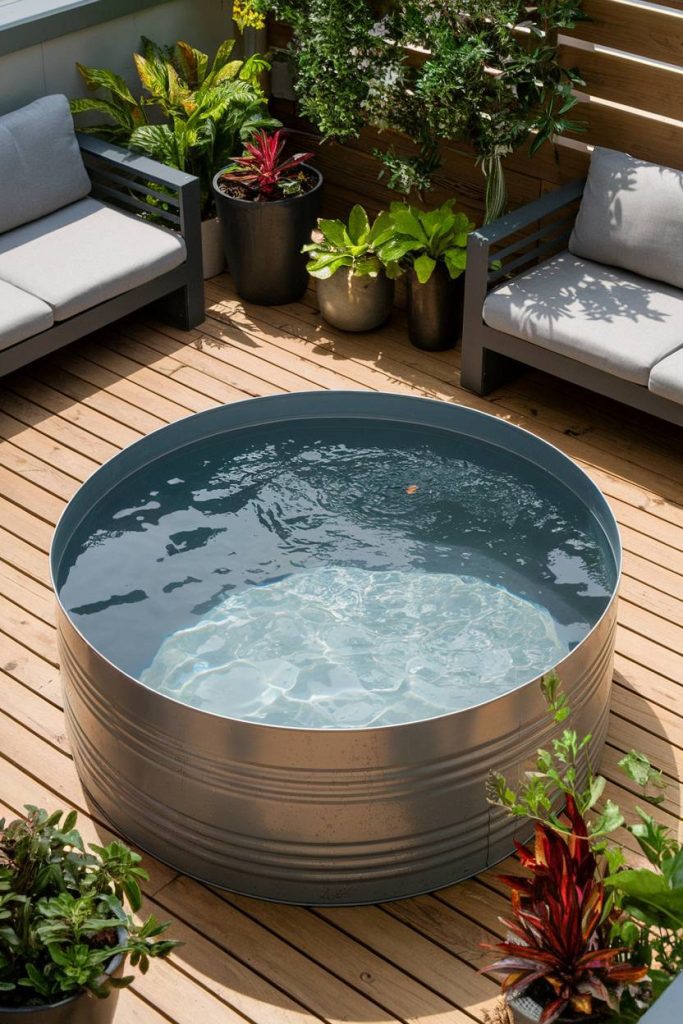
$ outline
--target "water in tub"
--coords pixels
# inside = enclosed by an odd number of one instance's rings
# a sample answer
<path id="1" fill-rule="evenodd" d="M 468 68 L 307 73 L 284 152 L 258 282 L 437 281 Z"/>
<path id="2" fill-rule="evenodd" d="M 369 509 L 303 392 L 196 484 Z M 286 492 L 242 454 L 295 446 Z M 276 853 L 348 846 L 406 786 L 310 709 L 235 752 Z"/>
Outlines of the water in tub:
<path id="1" fill-rule="evenodd" d="M 155 690 L 208 712 L 261 723 L 309 728 L 360 728 L 403 723 L 455 711 L 499 695 L 530 680 L 557 663 L 584 637 L 605 609 L 616 576 L 613 560 L 602 530 L 570 489 L 521 457 L 450 432 L 371 421 L 312 421 L 227 433 L 160 458 L 103 497 L 84 520 L 62 562 L 58 584 L 63 603 L 87 639 L 118 666 Z"/>

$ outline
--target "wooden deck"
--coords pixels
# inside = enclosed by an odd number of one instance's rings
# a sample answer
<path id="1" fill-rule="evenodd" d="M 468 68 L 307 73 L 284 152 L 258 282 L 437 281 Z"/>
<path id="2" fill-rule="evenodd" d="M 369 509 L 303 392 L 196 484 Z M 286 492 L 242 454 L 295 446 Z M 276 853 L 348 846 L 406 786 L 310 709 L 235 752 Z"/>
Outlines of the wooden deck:
<path id="1" fill-rule="evenodd" d="M 283 308 L 247 308 L 236 300 L 228 278 L 218 278 L 208 288 L 208 315 L 202 328 L 187 335 L 138 316 L 0 382 L 0 813 L 15 815 L 25 803 L 79 808 L 84 833 L 91 839 L 109 835 L 102 824 L 89 818 L 64 734 L 47 555 L 53 526 L 68 498 L 97 465 L 146 432 L 195 411 L 249 396 L 319 388 L 361 388 L 416 393 L 481 408 L 524 426 L 560 447 L 587 470 L 609 499 L 622 527 L 625 555 L 611 727 L 603 764 L 614 798 L 631 809 L 638 797 L 622 787 L 616 763 L 625 750 L 641 748 L 664 770 L 669 786 L 661 817 L 680 829 L 683 757 L 683 432 L 531 371 L 486 401 L 458 389 L 458 353 L 425 354 L 409 346 L 399 313 L 384 330 L 365 336 L 343 335 L 321 326 L 312 301 Z M 186 943 L 169 962 L 158 964 L 121 997 L 116 1024 L 205 1024 L 399 1021 L 414 1024 L 463 1024 L 481 1020 L 498 987 L 476 971 L 486 959 L 479 943 L 502 930 L 497 918 L 505 904 L 493 873 L 424 897 L 380 907 L 310 910 L 270 905 L 212 890 L 147 859 L 150 881 L 146 888 L 148 910 L 173 922 L 173 935 Z"/>

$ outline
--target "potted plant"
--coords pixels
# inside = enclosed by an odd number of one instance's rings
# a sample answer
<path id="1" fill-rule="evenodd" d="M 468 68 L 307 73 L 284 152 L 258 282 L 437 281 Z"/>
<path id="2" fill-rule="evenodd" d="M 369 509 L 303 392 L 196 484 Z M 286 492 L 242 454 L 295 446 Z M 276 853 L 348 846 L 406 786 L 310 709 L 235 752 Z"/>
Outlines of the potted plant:
<path id="1" fill-rule="evenodd" d="M 599 875 L 597 862 L 590 845 L 586 824 L 572 797 L 567 798 L 566 815 L 569 832 L 563 835 L 547 824 L 536 823 L 534 852 L 517 843 L 518 858 L 530 874 L 525 877 L 501 876 L 511 891 L 511 919 L 502 921 L 508 930 L 508 939 L 490 947 L 503 955 L 486 969 L 503 976 L 502 990 L 508 1001 L 515 1024 L 550 1024 L 554 1021 L 605 1021 L 618 1009 L 625 986 L 638 984 L 647 976 L 648 966 L 635 961 L 629 945 L 614 945 L 611 940 L 610 911 L 607 890 Z"/>
<path id="2" fill-rule="evenodd" d="M 406 203 L 396 202 L 391 204 L 389 214 L 393 236 L 381 246 L 384 261 L 401 261 L 408 270 L 408 323 L 410 340 L 418 348 L 435 351 L 453 347 L 460 338 L 462 330 L 464 289 L 462 275 L 465 269 L 468 236 L 474 225 L 465 214 L 454 210 L 454 200 L 449 200 L 437 208 L 425 212 Z"/>
<path id="3" fill-rule="evenodd" d="M 267 114 L 265 95 L 259 83 L 260 76 L 270 65 L 259 53 L 243 61 L 230 59 L 235 42 L 230 39 L 222 42 L 211 64 L 207 55 L 181 40 L 172 47 L 162 47 L 143 37 L 142 53 L 133 56 L 144 94 L 141 98 L 134 97 L 123 78 L 109 71 L 76 64 L 89 91 L 105 90 L 108 98 L 87 97 L 70 101 L 73 114 L 106 113 L 108 120 L 82 129 L 149 156 L 167 165 L 197 176 L 200 182 L 200 193 L 203 267 L 205 279 L 222 272 L 225 265 L 221 231 L 216 214 L 211 184 L 215 171 L 227 161 L 237 149 L 259 129 L 276 127 L 281 123 Z"/>
<path id="4" fill-rule="evenodd" d="M 302 297 L 307 287 L 306 256 L 301 249 L 310 239 L 318 215 L 321 196 L 322 174 L 307 162 L 314 154 L 300 153 L 287 158 L 284 154 L 285 142 L 281 129 L 269 136 L 264 130 L 257 132 L 253 141 L 246 144 L 245 153 L 215 175 L 212 187 L 222 228 L 226 255 L 239 295 L 247 301 L 265 305 L 276 305 L 296 301 Z"/>
<path id="5" fill-rule="evenodd" d="M 307 265 L 308 273 L 317 279 L 317 295 L 322 315 L 333 326 L 346 331 L 367 331 L 378 327 L 385 322 L 391 311 L 394 297 L 394 279 L 400 271 L 396 262 L 385 263 L 382 254 L 382 245 L 393 236 L 388 212 L 381 212 L 371 225 L 364 207 L 356 205 L 352 208 L 348 221 L 321 219 L 317 222 L 321 238 L 303 247 L 309 258 Z"/>
<path id="6" fill-rule="evenodd" d="M 117 990 L 132 983 L 132 976 L 121 976 L 126 959 L 146 973 L 150 958 L 166 956 L 178 943 L 158 937 L 168 927 L 151 917 L 137 925 L 124 908 L 126 902 L 133 913 L 141 907 L 140 881 L 148 877 L 140 865 L 140 856 L 116 840 L 104 847 L 91 844 L 87 851 L 76 827 L 77 813 L 48 812 L 27 805 L 28 817 L 9 822 L 0 819 L 0 1023 L 10 1024 L 107 1024 L 113 1018 Z"/>
<path id="7" fill-rule="evenodd" d="M 574 730 L 564 729 L 548 750 L 538 750 L 535 768 L 516 791 L 499 771 L 489 775 L 488 799 L 517 818 L 536 821 L 536 849 L 534 854 L 519 845 L 520 861 L 532 874 L 524 879 L 504 877 L 510 888 L 514 922 L 506 922 L 510 941 L 497 947 L 506 955 L 494 966 L 504 974 L 503 991 L 515 1021 L 586 1020 L 590 1013 L 618 1024 L 636 1022 L 683 969 L 683 846 L 643 808 L 637 808 L 638 820 L 628 823 L 617 805 L 603 797 L 606 779 L 594 773 L 586 755 L 591 736 L 579 737 Z M 601 907 L 600 919 L 584 956 L 575 967 L 600 967 L 600 985 L 585 977 L 579 995 L 591 995 L 590 1005 L 580 1000 L 550 1010 L 563 990 L 558 984 L 556 935 L 564 935 L 563 954 L 569 949 L 569 939 L 583 941 L 577 930 L 577 907 L 582 908 L 582 929 L 586 940 L 594 902 Z M 643 799 L 654 806 L 662 802 L 663 778 L 644 755 L 631 750 L 618 763 L 632 787 L 640 788 Z M 569 707 L 556 674 L 550 673 L 541 684 L 551 715 L 559 725 L 569 714 Z M 623 825 L 634 836 L 650 867 L 627 867 L 622 847 L 610 837 Z M 567 915 L 574 920 L 574 931 L 566 925 Z"/>

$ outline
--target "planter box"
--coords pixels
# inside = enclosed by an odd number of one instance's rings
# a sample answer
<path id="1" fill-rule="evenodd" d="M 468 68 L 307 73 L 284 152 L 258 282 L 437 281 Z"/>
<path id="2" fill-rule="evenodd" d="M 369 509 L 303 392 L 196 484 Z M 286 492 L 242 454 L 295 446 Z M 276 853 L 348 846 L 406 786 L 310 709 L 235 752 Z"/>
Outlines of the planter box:
<path id="1" fill-rule="evenodd" d="M 219 220 L 215 217 L 202 221 L 201 228 L 203 275 L 204 280 L 217 276 L 224 271 L 226 265 L 222 231 Z"/>

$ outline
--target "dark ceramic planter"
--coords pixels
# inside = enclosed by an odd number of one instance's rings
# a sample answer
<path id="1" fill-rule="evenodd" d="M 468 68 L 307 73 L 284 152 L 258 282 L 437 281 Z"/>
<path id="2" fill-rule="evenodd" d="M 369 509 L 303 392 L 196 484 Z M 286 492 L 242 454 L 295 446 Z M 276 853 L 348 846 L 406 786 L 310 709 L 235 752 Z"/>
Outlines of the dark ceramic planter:
<path id="1" fill-rule="evenodd" d="M 453 348 L 462 336 L 464 293 L 464 274 L 452 281 L 444 264 L 438 262 L 428 282 L 420 285 L 414 270 L 410 271 L 408 277 L 408 315 L 409 337 L 412 344 L 423 350 L 438 351 Z"/>
<path id="2" fill-rule="evenodd" d="M 369 275 L 358 276 L 351 273 L 350 268 L 342 267 L 329 278 L 317 281 L 317 296 L 322 315 L 329 324 L 342 330 L 352 332 L 360 332 L 372 330 L 382 325 L 387 319 L 392 309 L 394 296 L 394 281 L 388 279 L 383 271 L 373 277 Z"/>
<path id="3" fill-rule="evenodd" d="M 109 1024 L 113 1021 L 118 999 L 119 989 L 112 989 L 108 997 L 99 1000 L 85 991 L 52 1004 L 34 1007 L 12 1008 L 0 1007 L 0 1024 Z M 105 971 L 107 975 L 120 977 L 123 971 L 124 962 L 122 956 L 117 956 L 110 962 Z M 118 938 L 120 944 L 126 941 L 127 933 L 120 928 Z"/>
<path id="4" fill-rule="evenodd" d="M 256 202 L 228 196 L 219 189 L 218 183 L 223 171 L 214 176 L 213 189 L 218 216 L 222 226 L 225 255 L 239 295 L 247 301 L 262 305 L 281 305 L 301 299 L 308 285 L 306 266 L 308 255 L 301 253 L 302 246 L 309 242 L 319 214 L 321 199 L 322 176 L 318 170 L 307 165 L 302 165 L 317 176 L 317 184 L 308 193 L 270 202 Z"/>

